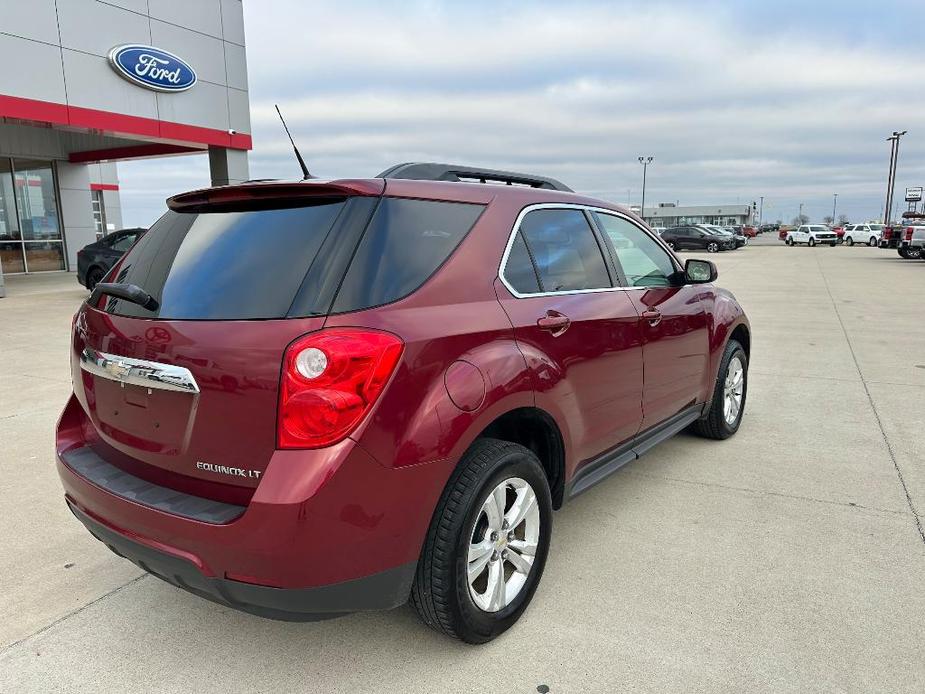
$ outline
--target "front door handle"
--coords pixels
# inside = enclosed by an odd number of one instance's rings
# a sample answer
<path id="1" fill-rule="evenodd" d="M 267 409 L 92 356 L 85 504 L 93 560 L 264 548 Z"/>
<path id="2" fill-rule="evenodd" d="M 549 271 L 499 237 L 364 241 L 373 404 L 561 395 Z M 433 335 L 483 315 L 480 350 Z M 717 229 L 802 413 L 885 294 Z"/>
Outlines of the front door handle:
<path id="1" fill-rule="evenodd" d="M 662 315 L 658 309 L 653 308 L 649 308 L 644 311 L 641 315 L 643 319 L 648 321 L 651 326 L 654 327 L 658 325 L 662 319 Z"/>
<path id="2" fill-rule="evenodd" d="M 567 316 L 556 311 L 551 310 L 537 320 L 537 325 L 541 330 L 545 330 L 551 333 L 554 338 L 564 333 L 568 328 L 571 321 Z"/>

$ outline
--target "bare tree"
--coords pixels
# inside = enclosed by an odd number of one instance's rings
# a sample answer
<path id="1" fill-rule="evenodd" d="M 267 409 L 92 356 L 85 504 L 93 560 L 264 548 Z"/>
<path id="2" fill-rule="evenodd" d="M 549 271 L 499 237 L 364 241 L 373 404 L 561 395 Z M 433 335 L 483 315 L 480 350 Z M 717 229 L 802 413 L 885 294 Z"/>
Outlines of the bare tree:
<path id="1" fill-rule="evenodd" d="M 829 225 L 833 224 L 834 220 L 832 216 L 830 215 L 826 215 L 823 220 L 825 224 Z"/>
<path id="2" fill-rule="evenodd" d="M 797 226 L 809 223 L 810 219 L 806 214 L 796 216 L 792 219 L 791 224 Z"/>
<path id="3" fill-rule="evenodd" d="M 838 224 L 843 225 L 848 224 L 849 220 L 848 216 L 844 214 L 840 214 L 838 217 Z"/>

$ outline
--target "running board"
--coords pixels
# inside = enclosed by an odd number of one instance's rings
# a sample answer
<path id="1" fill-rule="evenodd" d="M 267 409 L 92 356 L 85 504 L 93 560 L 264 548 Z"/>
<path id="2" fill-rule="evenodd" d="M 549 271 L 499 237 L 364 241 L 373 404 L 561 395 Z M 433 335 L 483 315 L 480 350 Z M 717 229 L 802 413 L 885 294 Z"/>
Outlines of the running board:
<path id="1" fill-rule="evenodd" d="M 569 500 L 579 495 L 605 479 L 628 463 L 636 460 L 655 446 L 680 432 L 703 415 L 705 405 L 695 405 L 685 409 L 662 423 L 637 436 L 628 444 L 607 453 L 583 466 L 566 486 L 564 498 Z"/>

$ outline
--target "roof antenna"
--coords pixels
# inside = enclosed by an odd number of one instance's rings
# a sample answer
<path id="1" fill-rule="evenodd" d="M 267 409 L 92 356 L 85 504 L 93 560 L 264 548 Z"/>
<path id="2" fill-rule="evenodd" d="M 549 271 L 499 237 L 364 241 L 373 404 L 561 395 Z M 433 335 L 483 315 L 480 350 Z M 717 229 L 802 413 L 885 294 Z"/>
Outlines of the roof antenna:
<path id="1" fill-rule="evenodd" d="M 308 169 L 293 139 L 284 119 L 278 106 L 275 103 L 275 107 L 286 133 L 290 140 L 296 157 L 303 173 L 303 180 L 307 180 L 313 178 Z"/>

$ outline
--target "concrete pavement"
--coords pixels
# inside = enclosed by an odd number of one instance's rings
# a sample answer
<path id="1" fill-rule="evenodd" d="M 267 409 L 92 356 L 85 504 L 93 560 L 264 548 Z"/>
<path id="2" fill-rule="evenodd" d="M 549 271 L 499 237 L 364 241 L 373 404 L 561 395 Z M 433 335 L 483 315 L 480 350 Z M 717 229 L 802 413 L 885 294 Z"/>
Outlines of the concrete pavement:
<path id="1" fill-rule="evenodd" d="M 733 290 L 753 321 L 753 347 L 746 417 L 738 436 L 720 444 L 684 434 L 658 447 L 555 515 L 553 545 L 545 576 L 529 610 L 515 628 L 488 646 L 468 647 L 427 630 L 408 608 L 311 624 L 286 624 L 249 616 L 200 600 L 143 573 L 96 542 L 65 509 L 53 464 L 53 426 L 69 391 L 67 348 L 70 316 L 86 294 L 69 275 L 6 279 L 9 298 L 0 300 L 0 654 L 0 692 L 95 691 L 535 692 L 544 683 L 552 692 L 675 691 L 923 691 L 925 684 L 925 443 L 925 261 L 902 261 L 894 252 L 858 247 L 791 248 L 761 244 L 715 256 L 722 284 Z"/>

